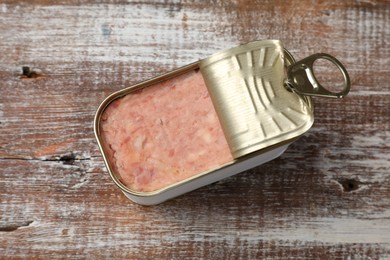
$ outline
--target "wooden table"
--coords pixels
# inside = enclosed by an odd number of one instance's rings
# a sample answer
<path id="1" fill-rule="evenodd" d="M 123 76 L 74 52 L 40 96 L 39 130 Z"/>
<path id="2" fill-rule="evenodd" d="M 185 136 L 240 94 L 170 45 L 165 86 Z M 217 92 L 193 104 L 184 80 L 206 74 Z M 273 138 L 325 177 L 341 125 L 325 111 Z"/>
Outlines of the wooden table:
<path id="1" fill-rule="evenodd" d="M 2 0 L 0 6 L 0 253 L 3 258 L 58 258 L 227 259 L 297 258 L 304 259 L 367 259 L 390 258 L 390 1 L 179 1 L 100 1 L 99 5 L 89 1 L 22 1 Z M 350 73 L 353 86 L 348 97 L 342 100 L 314 98 L 316 122 L 310 131 L 292 145 L 280 158 L 236 176 L 202 188 L 157 206 L 146 207 L 130 202 L 113 183 L 108 174 L 93 134 L 94 113 L 102 100 L 112 92 L 205 57 L 217 51 L 256 39 L 280 39 L 296 58 L 300 59 L 317 52 L 330 53 L 342 61 Z M 323 80 L 331 82 L 336 76 L 329 67 L 323 67 Z"/>

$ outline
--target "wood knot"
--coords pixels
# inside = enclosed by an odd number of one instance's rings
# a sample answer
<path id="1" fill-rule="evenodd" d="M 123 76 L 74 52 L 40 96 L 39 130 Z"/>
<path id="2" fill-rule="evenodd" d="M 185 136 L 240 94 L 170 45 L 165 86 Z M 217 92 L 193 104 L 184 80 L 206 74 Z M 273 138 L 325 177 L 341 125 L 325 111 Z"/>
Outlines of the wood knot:
<path id="1" fill-rule="evenodd" d="M 22 75 L 19 77 L 22 79 L 29 79 L 46 78 L 43 75 L 33 70 L 31 70 L 29 66 L 23 66 L 22 69 Z"/>
<path id="2" fill-rule="evenodd" d="M 360 182 L 358 180 L 354 179 L 342 179 L 337 181 L 342 185 L 343 189 L 346 192 L 350 192 L 359 189 L 360 186 Z"/>
<path id="3" fill-rule="evenodd" d="M 72 153 L 64 155 L 62 155 L 59 159 L 59 161 L 63 162 L 63 164 L 68 165 L 73 165 L 76 159 L 76 155 Z"/>

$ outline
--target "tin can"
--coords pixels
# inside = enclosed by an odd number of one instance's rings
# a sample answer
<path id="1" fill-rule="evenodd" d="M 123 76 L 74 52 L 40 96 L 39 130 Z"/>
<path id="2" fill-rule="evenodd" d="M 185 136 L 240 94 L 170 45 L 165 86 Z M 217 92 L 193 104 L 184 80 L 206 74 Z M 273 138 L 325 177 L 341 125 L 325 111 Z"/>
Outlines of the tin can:
<path id="1" fill-rule="evenodd" d="M 348 75 L 342 64 L 331 56 L 326 54 L 316 54 L 298 62 L 283 47 L 279 40 L 266 40 L 253 42 L 220 52 L 200 61 L 116 92 L 105 99 L 97 110 L 94 123 L 94 131 L 108 171 L 114 182 L 130 200 L 143 205 L 157 204 L 187 192 L 231 176 L 267 162 L 281 155 L 290 144 L 311 128 L 314 121 L 313 108 L 310 95 L 342 97 L 348 93 L 350 84 Z M 338 93 L 332 93 L 323 88 L 316 79 L 312 69 L 314 61 L 320 58 L 325 58 L 336 64 L 344 76 L 345 82 L 343 90 Z"/>

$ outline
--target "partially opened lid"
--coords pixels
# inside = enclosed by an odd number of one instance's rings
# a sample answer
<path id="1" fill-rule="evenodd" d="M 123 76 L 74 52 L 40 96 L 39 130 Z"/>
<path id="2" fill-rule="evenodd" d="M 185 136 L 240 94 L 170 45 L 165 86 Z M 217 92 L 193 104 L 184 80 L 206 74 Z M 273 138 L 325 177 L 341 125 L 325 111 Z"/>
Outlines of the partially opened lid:
<path id="1" fill-rule="evenodd" d="M 272 146 L 297 137 L 303 134 L 312 126 L 314 119 L 310 98 L 299 95 L 289 90 L 284 86 L 285 76 L 285 67 L 284 50 L 280 40 L 266 40 L 253 42 L 217 53 L 201 61 L 199 66 L 207 86 L 228 143 L 232 153 L 235 158 Z"/>

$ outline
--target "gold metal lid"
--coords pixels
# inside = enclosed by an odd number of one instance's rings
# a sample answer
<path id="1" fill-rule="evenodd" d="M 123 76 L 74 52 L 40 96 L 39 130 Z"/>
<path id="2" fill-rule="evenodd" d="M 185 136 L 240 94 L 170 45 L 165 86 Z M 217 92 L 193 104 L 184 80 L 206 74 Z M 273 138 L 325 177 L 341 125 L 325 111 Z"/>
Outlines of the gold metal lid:
<path id="1" fill-rule="evenodd" d="M 253 42 L 220 52 L 200 61 L 199 66 L 207 86 L 232 154 L 236 158 L 300 136 L 312 126 L 314 119 L 310 98 L 304 97 L 285 87 L 286 76 L 285 55 L 284 48 L 279 40 L 266 40 Z M 287 53 L 290 59 L 291 55 Z"/>

